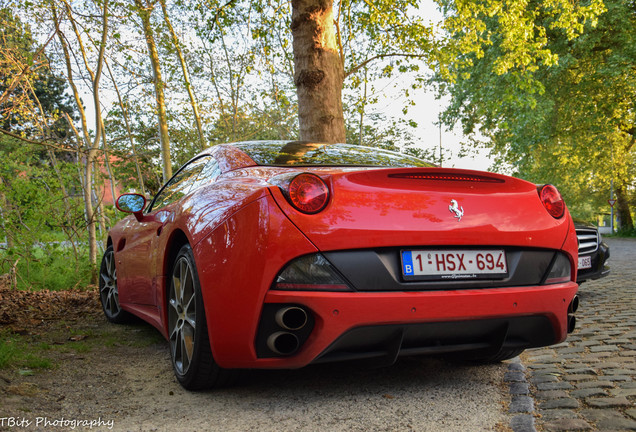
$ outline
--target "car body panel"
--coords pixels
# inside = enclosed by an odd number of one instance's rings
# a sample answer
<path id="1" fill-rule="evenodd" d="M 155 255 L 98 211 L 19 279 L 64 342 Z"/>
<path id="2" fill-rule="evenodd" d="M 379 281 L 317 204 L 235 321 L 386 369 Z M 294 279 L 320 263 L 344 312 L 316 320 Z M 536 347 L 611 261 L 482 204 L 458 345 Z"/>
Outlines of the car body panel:
<path id="1" fill-rule="evenodd" d="M 157 231 L 162 227 L 161 222 L 148 218 L 142 222 L 131 218 L 128 231 L 133 231 L 126 238 L 125 244 L 117 247 L 117 260 L 129 262 L 127 266 L 120 266 L 121 270 L 118 275 L 120 282 L 120 302 L 125 303 L 130 303 L 142 305 L 156 305 L 153 284 L 149 284 L 148 280 L 153 280 L 157 272 L 157 252 L 160 247 Z"/>
<path id="2" fill-rule="evenodd" d="M 194 248 L 201 282 L 206 288 L 203 293 L 212 351 L 216 358 L 223 357 L 223 353 L 237 351 L 255 359 L 254 344 L 257 324 L 264 298 L 272 282 L 280 270 L 281 264 L 301 255 L 318 251 L 280 211 L 270 196 L 250 204 L 229 218 L 207 238 Z M 229 310 L 228 305 L 240 305 Z"/>
<path id="3" fill-rule="evenodd" d="M 549 319 L 555 330 L 555 340 L 551 343 L 558 343 L 564 340 L 567 334 L 566 318 L 568 305 L 577 290 L 577 285 L 571 281 L 565 284 L 543 287 L 503 288 L 491 290 L 466 290 L 401 293 L 291 293 L 270 291 L 266 299 L 266 303 L 299 303 L 307 305 L 317 316 L 317 326 L 321 331 L 316 332 L 294 358 L 294 364 L 288 359 L 254 359 L 254 361 L 243 361 L 241 367 L 301 367 L 308 364 L 331 344 L 340 335 L 353 328 L 368 325 L 406 323 L 466 321 L 500 317 L 510 318 L 521 316 L 543 315 Z M 228 367 L 237 364 L 241 355 L 217 359 Z M 537 296 L 537 289 L 541 289 L 541 295 Z M 560 305 L 555 309 L 554 304 Z"/>
<path id="4" fill-rule="evenodd" d="M 287 215 L 301 231 L 307 233 L 320 250 L 335 250 L 345 247 L 349 249 L 402 245 L 450 245 L 457 244 L 533 246 L 560 249 L 570 231 L 568 218 L 554 219 L 545 212 L 533 184 L 516 179 L 507 179 L 505 184 L 475 184 L 466 192 L 466 182 L 455 182 L 404 180 L 390 179 L 390 175 L 409 171 L 391 169 L 387 170 L 371 170 L 360 173 L 340 173 L 325 176 L 334 193 L 331 201 L 325 210 L 316 215 L 301 214 L 286 203 L 280 190 L 273 190 L 274 195 Z M 448 209 L 452 200 L 456 200 L 465 212 L 460 222 Z M 417 172 L 444 172 L 437 169 L 418 169 Z M 457 170 L 458 174 L 476 174 L 472 171 Z M 528 213 L 541 216 L 536 218 L 527 218 Z M 346 237 L 347 241 L 345 246 L 341 240 Z"/>

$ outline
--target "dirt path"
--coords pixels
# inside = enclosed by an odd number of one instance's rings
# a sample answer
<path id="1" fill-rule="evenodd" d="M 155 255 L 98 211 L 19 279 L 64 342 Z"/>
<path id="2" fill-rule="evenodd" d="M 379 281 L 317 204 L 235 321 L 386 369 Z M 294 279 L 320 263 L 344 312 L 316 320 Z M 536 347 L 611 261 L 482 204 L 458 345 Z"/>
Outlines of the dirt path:
<path id="1" fill-rule="evenodd" d="M 55 320 L 41 321 L 22 329 L 22 338 L 40 346 L 49 346 L 44 353 L 57 364 L 55 368 L 24 376 L 15 370 L 0 371 L 0 430 L 30 430 L 62 431 L 77 430 L 164 431 L 347 431 L 481 431 L 504 430 L 510 419 L 504 414 L 508 391 L 502 384 L 505 365 L 471 367 L 452 365 L 430 358 L 403 359 L 390 368 L 368 370 L 349 364 L 322 365 L 294 371 L 247 371 L 237 386 L 227 389 L 197 393 L 183 391 L 173 377 L 167 344 L 153 328 L 143 323 L 121 326 L 106 323 L 95 304 L 78 315 L 73 310 Z"/>

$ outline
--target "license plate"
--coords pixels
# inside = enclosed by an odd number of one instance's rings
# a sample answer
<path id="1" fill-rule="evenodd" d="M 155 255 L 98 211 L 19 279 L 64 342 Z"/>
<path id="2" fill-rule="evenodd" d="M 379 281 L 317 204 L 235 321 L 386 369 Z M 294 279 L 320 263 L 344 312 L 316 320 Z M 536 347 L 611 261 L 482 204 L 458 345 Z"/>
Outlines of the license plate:
<path id="1" fill-rule="evenodd" d="M 441 280 L 464 279 L 505 278 L 508 274 L 506 255 L 504 250 L 403 250 L 401 254 L 402 260 L 402 272 L 406 280 Z"/>
<path id="2" fill-rule="evenodd" d="M 578 268 L 581 269 L 588 269 L 592 267 L 592 265 L 591 256 L 581 256 L 583 257 L 578 257 Z"/>

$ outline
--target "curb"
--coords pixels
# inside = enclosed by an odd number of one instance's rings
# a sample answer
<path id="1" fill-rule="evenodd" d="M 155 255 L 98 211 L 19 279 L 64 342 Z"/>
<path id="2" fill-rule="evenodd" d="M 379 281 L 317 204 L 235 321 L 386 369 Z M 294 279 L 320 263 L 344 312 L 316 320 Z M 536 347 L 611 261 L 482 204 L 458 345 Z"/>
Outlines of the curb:
<path id="1" fill-rule="evenodd" d="M 535 414 L 534 400 L 530 394 L 529 384 L 526 377 L 526 368 L 521 362 L 520 357 L 516 357 L 509 361 L 508 370 L 504 375 L 504 382 L 508 383 L 511 399 L 511 401 L 508 412 L 512 415 L 510 426 L 513 432 L 536 432 L 534 412 Z"/>

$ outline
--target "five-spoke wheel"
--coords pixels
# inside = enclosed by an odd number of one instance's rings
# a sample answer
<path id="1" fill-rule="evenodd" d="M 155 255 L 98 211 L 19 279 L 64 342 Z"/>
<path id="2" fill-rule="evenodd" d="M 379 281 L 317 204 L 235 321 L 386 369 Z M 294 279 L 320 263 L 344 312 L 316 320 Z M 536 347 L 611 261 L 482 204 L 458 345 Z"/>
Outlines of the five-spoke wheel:
<path id="1" fill-rule="evenodd" d="M 220 368 L 215 362 L 211 351 L 200 284 L 192 251 L 190 245 L 184 245 L 180 250 L 173 264 L 167 301 L 168 305 L 168 329 L 170 349 L 174 372 L 177 379 L 184 388 L 191 390 L 222 386 L 230 383 L 235 375 L 233 371 Z"/>
<path id="2" fill-rule="evenodd" d="M 194 281 L 193 270 L 186 256 L 180 256 L 174 266 L 168 307 L 171 352 L 176 372 L 182 375 L 186 374 L 192 362 L 194 354 L 195 337 L 197 329 L 196 316 L 197 316 L 196 297 L 194 287 Z"/>
<path id="3" fill-rule="evenodd" d="M 105 315 L 108 320 L 114 323 L 122 323 L 128 320 L 130 316 L 127 312 L 123 311 L 120 306 L 118 294 L 117 280 L 114 251 L 111 245 L 106 250 L 103 256 L 100 268 L 99 279 L 99 285 L 100 299 L 103 309 Z"/>

